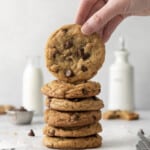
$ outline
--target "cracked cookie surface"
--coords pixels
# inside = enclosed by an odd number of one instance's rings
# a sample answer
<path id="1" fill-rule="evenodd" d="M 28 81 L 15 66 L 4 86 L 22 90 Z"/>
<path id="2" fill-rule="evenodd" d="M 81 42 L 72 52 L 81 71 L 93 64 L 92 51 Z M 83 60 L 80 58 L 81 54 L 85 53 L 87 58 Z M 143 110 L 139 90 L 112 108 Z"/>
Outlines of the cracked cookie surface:
<path id="1" fill-rule="evenodd" d="M 103 101 L 101 100 L 97 97 L 81 98 L 67 99 L 63 99 L 53 98 L 47 97 L 45 103 L 47 107 L 55 110 L 62 111 L 89 111 L 102 109 L 104 106 Z"/>
<path id="2" fill-rule="evenodd" d="M 96 134 L 102 131 L 102 127 L 101 126 L 98 122 L 87 126 L 79 127 L 66 128 L 58 127 L 51 126 L 45 125 L 45 127 L 43 129 L 43 133 L 48 136 L 55 137 L 55 136 L 58 137 L 84 137 Z"/>
<path id="3" fill-rule="evenodd" d="M 99 36 L 95 33 L 91 35 L 83 35 L 81 31 L 81 26 L 76 24 L 72 24 L 70 25 L 66 25 L 62 27 L 53 33 L 48 39 L 46 46 L 46 54 L 45 52 L 46 58 L 46 65 L 49 71 L 56 77 L 60 80 L 71 83 L 78 82 L 86 80 L 88 80 L 94 76 L 101 67 L 104 61 L 105 57 L 105 48 L 103 43 Z"/>
<path id="4" fill-rule="evenodd" d="M 100 83 L 91 81 L 87 81 L 82 83 L 74 84 L 68 83 L 58 80 L 54 80 L 49 83 L 45 85 L 41 88 L 41 92 L 45 95 L 49 97 L 60 98 L 71 98 L 69 99 L 76 98 L 82 98 L 91 97 L 96 95 L 100 93 L 101 89 L 101 87 Z"/>
<path id="5" fill-rule="evenodd" d="M 128 121 L 133 120 L 138 120 L 139 118 L 139 114 L 134 112 L 127 111 L 123 110 L 109 110 L 105 112 L 104 112 L 102 116 L 103 116 L 103 119 L 117 119 L 130 120 Z"/>
<path id="6" fill-rule="evenodd" d="M 45 111 L 44 118 L 45 122 L 49 125 L 51 126 L 60 127 L 79 127 L 92 124 L 95 123 L 101 119 L 101 111 L 95 111 L 79 112 L 62 112 L 48 109 Z"/>

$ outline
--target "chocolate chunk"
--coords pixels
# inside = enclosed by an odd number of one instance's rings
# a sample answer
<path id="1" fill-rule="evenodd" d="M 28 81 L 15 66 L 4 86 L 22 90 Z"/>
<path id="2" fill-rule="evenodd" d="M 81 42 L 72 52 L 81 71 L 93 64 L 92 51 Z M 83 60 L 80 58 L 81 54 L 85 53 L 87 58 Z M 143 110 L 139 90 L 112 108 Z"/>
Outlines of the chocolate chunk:
<path id="1" fill-rule="evenodd" d="M 96 121 L 97 117 L 93 115 L 94 116 L 92 116 L 94 121 Z"/>
<path id="2" fill-rule="evenodd" d="M 77 51 L 77 55 L 76 53 L 77 56 L 83 58 L 81 59 L 86 60 L 90 57 L 90 53 L 86 53 L 84 52 L 84 48 L 82 47 L 83 48 L 79 48 Z"/>
<path id="3" fill-rule="evenodd" d="M 73 42 L 70 40 L 68 41 L 66 41 L 64 45 L 64 48 L 67 49 L 71 48 L 73 46 Z"/>
<path id="4" fill-rule="evenodd" d="M 73 114 L 71 117 L 71 121 L 78 121 L 80 117 L 81 116 L 77 113 Z"/>
<path id="5" fill-rule="evenodd" d="M 67 69 L 65 72 L 65 76 L 68 77 L 72 77 L 74 74 L 72 70 L 71 69 Z"/>
<path id="6" fill-rule="evenodd" d="M 50 136 L 55 136 L 55 130 L 54 129 L 49 132 Z"/>
<path id="7" fill-rule="evenodd" d="M 86 66 L 82 65 L 81 68 L 82 71 L 84 72 L 88 71 L 88 68 Z"/>
<path id="8" fill-rule="evenodd" d="M 33 130 L 31 129 L 29 133 L 28 132 L 28 136 L 35 136 L 35 134 Z"/>
<path id="9" fill-rule="evenodd" d="M 87 60 L 90 56 L 90 54 L 88 53 L 84 53 L 84 55 L 82 55 L 82 59 L 84 60 Z"/>
<path id="10" fill-rule="evenodd" d="M 62 29 L 62 30 L 65 34 L 68 30 L 69 29 Z"/>
<path id="11" fill-rule="evenodd" d="M 59 68 L 56 68 L 55 72 L 58 73 L 59 72 Z"/>
<path id="12" fill-rule="evenodd" d="M 67 57 L 66 60 L 67 61 L 72 62 L 73 61 L 71 57 Z"/>
<path id="13" fill-rule="evenodd" d="M 56 50 L 52 52 L 52 56 L 55 60 L 57 54 L 59 54 L 59 52 L 60 51 Z"/>
<path id="14" fill-rule="evenodd" d="M 82 57 L 84 54 L 84 48 L 80 48 L 77 50 L 77 54 L 75 54 L 79 57 Z"/>
<path id="15" fill-rule="evenodd" d="M 97 97 L 95 96 L 91 97 L 94 99 L 92 100 L 97 100 Z"/>
<path id="16" fill-rule="evenodd" d="M 83 88 L 82 91 L 83 94 L 86 95 L 88 94 L 88 91 L 87 90 Z"/>

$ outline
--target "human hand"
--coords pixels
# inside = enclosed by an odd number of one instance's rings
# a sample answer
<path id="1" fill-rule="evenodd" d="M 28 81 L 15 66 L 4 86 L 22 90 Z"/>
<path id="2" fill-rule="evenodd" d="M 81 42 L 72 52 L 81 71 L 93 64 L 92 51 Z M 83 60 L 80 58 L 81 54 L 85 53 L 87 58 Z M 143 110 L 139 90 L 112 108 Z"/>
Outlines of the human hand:
<path id="1" fill-rule="evenodd" d="M 111 35 L 116 28 L 126 17 L 131 16 L 138 16 L 145 15 L 143 16 L 150 15 L 150 0 L 81 0 L 80 6 L 78 11 L 77 14 L 75 21 L 77 24 L 81 24 L 82 26 L 81 30 L 83 33 L 88 35 L 94 33 L 92 32 L 97 32 L 103 40 L 105 42 L 109 39 Z"/>

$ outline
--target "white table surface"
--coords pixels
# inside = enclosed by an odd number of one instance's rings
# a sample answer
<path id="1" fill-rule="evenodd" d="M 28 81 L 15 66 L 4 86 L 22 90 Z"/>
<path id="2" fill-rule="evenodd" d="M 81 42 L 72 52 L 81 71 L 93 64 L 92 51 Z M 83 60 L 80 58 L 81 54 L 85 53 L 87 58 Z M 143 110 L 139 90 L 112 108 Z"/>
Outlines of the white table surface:
<path id="1" fill-rule="evenodd" d="M 101 121 L 103 127 L 103 131 L 101 134 L 103 138 L 103 145 L 101 148 L 97 148 L 97 149 L 104 150 L 136 150 L 135 146 L 139 139 L 137 136 L 137 133 L 139 129 L 143 129 L 147 135 L 150 135 L 150 111 L 139 111 L 140 116 L 140 120 L 134 121 L 113 120 L 105 121 L 107 120 L 101 120 L 100 123 Z M 15 125 L 11 123 L 10 122 L 7 115 L 2 115 L 4 116 L 0 116 L 0 150 L 4 148 L 15 147 L 15 150 L 48 150 L 48 148 L 44 147 L 42 144 L 42 129 L 44 125 L 43 119 L 44 118 L 35 116 L 33 120 L 31 125 Z M 27 135 L 30 129 L 33 129 L 36 135 L 35 137 L 31 137 Z"/>

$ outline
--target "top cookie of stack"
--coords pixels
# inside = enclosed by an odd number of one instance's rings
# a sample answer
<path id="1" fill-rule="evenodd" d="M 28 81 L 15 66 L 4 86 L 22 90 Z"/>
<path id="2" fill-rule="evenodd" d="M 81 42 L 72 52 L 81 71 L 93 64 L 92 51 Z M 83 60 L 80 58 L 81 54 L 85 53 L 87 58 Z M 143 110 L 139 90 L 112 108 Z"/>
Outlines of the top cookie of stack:
<path id="1" fill-rule="evenodd" d="M 81 26 L 76 24 L 71 24 L 73 25 L 68 25 L 64 26 L 53 33 L 51 37 L 50 36 L 46 45 L 46 65 L 48 69 L 54 76 L 63 81 L 72 83 L 79 82 L 91 79 L 97 72 L 101 67 L 104 61 L 105 55 L 105 51 L 104 44 L 96 33 L 94 33 L 90 36 L 84 35 L 81 32 Z"/>

